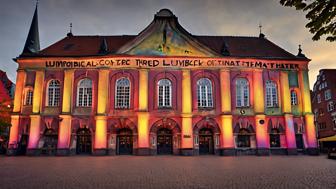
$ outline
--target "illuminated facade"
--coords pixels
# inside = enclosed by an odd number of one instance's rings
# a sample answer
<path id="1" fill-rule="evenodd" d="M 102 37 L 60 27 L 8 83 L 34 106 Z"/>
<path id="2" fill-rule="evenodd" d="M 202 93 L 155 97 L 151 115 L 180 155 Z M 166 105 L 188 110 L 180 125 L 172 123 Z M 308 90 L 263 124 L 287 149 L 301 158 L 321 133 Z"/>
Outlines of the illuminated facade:
<path id="1" fill-rule="evenodd" d="M 311 154 L 317 154 L 314 121 L 311 106 L 308 76 L 308 59 L 300 52 L 297 57 L 287 52 L 266 39 L 262 33 L 259 37 L 200 36 L 190 34 L 178 23 L 177 18 L 170 10 L 162 9 L 154 17 L 152 23 L 136 36 L 75 36 L 70 32 L 65 38 L 42 50 L 39 49 L 39 45 L 36 10 L 23 53 L 15 61 L 19 64 L 9 145 L 9 154 L 53 154 L 62 155 L 87 153 L 98 155 L 127 154 L 144 155 L 167 154 L 196 155 L 201 154 L 236 155 L 245 154 L 267 155 L 272 154 L 296 154 L 301 151 Z"/>

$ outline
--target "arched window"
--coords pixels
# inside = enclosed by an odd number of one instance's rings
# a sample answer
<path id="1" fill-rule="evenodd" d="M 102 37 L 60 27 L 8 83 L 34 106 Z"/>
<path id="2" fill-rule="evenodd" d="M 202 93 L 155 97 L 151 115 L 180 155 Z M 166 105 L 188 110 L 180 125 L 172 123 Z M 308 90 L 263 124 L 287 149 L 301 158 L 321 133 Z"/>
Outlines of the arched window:
<path id="1" fill-rule="evenodd" d="M 171 107 L 172 95 L 172 84 L 170 80 L 166 79 L 162 79 L 158 81 L 158 107 Z"/>
<path id="2" fill-rule="evenodd" d="M 249 105 L 249 84 L 247 80 L 243 78 L 240 78 L 236 80 L 236 107 L 248 107 Z"/>
<path id="3" fill-rule="evenodd" d="M 266 81 L 266 106 L 269 107 L 276 107 L 278 106 L 278 102 L 277 87 L 275 82 L 268 80 L 270 81 Z"/>
<path id="4" fill-rule="evenodd" d="M 31 89 L 27 89 L 25 95 L 25 105 L 30 106 L 32 105 L 33 101 L 33 90 Z"/>
<path id="5" fill-rule="evenodd" d="M 91 107 L 92 105 L 92 82 L 90 79 L 86 78 L 84 79 L 83 79 L 78 82 L 77 91 L 77 106 L 80 107 Z"/>
<path id="6" fill-rule="evenodd" d="M 291 90 L 291 105 L 297 105 L 298 103 L 298 101 L 297 94 L 295 90 Z"/>
<path id="7" fill-rule="evenodd" d="M 57 80 L 51 80 L 48 85 L 47 96 L 48 101 L 47 102 L 47 106 L 59 106 L 60 102 L 60 82 Z"/>
<path id="8" fill-rule="evenodd" d="M 197 93 L 198 103 L 198 107 L 202 108 L 206 108 L 213 107 L 213 100 L 212 87 L 212 83 L 209 79 L 205 78 L 202 78 L 197 81 Z"/>
<path id="9" fill-rule="evenodd" d="M 116 82 L 115 93 L 116 93 L 115 98 L 115 108 L 118 109 L 129 109 L 130 107 L 130 83 L 129 79 L 123 77 L 123 78 L 118 79 Z"/>

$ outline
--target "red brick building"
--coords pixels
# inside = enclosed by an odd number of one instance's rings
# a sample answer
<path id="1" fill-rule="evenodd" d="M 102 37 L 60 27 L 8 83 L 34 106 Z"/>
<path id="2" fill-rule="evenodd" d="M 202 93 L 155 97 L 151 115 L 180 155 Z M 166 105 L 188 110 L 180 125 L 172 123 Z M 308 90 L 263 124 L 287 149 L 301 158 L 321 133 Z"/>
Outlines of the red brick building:
<path id="1" fill-rule="evenodd" d="M 312 101 L 313 111 L 315 115 L 315 120 L 318 133 L 318 139 L 336 135 L 336 69 L 321 69 L 318 76 L 313 88 L 312 97 Z"/>
<path id="2" fill-rule="evenodd" d="M 267 155 L 272 154 L 295 154 L 299 151 L 313 154 L 317 153 L 316 135 L 311 105 L 308 76 L 308 64 L 310 60 L 303 55 L 300 48 L 298 55 L 291 54 L 270 41 L 262 34 L 256 37 L 208 36 L 192 35 L 179 24 L 176 16 L 169 9 L 163 9 L 154 15 L 154 20 L 137 35 L 101 36 L 76 36 L 70 32 L 66 37 L 44 49 L 40 50 L 36 9 L 23 53 L 14 60 L 19 64 L 9 147 L 9 154 L 21 153 L 36 154 L 76 154 L 88 153 L 97 155 L 130 154 L 144 155 L 167 154 L 195 155 L 202 154 L 219 154 L 224 155 L 247 154 Z"/>

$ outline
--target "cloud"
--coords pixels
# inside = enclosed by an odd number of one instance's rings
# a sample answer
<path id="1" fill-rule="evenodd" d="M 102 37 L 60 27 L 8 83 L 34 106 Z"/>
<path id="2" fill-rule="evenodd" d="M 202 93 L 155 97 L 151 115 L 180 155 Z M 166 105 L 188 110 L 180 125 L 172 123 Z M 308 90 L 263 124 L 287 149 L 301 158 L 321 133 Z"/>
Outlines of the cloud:
<path id="1" fill-rule="evenodd" d="M 333 59 L 336 55 L 336 44 L 322 40 L 317 42 L 311 40 L 312 36 L 305 27 L 306 21 L 304 13 L 291 8 L 281 6 L 278 1 L 260 0 L 256 1 L 246 0 L 169 0 L 125 0 L 121 1 L 113 0 L 44 0 L 39 2 L 39 21 L 41 46 L 44 48 L 63 38 L 69 30 L 69 23 L 73 22 L 73 32 L 77 35 L 104 35 L 137 34 L 151 22 L 156 12 L 162 8 L 170 8 L 178 18 L 180 23 L 191 33 L 197 35 L 210 35 L 257 36 L 259 32 L 259 22 L 263 25 L 262 30 L 268 39 L 293 54 L 297 54 L 298 45 L 302 44 L 303 51 L 312 61 L 310 67 L 310 83 L 312 87 L 318 70 L 322 68 L 336 68 L 336 64 Z M 0 8 L 0 35 L 2 40 L 0 44 L 0 69 L 5 70 L 12 81 L 15 81 L 16 70 L 17 66 L 11 59 L 17 56 L 21 53 L 29 28 L 35 5 L 35 0 L 16 0 L 3 2 Z"/>

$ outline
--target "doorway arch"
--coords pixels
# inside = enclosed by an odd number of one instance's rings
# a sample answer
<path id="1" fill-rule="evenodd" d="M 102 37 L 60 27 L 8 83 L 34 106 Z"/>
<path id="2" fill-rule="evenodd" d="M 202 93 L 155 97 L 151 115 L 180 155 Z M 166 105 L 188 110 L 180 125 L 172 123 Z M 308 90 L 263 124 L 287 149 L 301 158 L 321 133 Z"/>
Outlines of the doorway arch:
<path id="1" fill-rule="evenodd" d="M 150 136 L 152 147 L 151 147 L 153 151 L 154 154 L 162 155 L 166 155 L 179 154 L 181 139 L 180 140 L 181 134 L 181 130 L 179 126 L 175 120 L 168 118 L 164 118 L 155 122 L 152 126 L 150 130 Z"/>
<path id="2" fill-rule="evenodd" d="M 196 150 L 198 147 L 198 153 L 201 155 L 217 154 L 219 153 L 217 149 L 219 148 L 220 129 L 217 123 L 214 119 L 210 118 L 205 118 L 196 123 L 196 124 L 193 129 L 194 130 L 195 140 L 195 146 Z"/>

